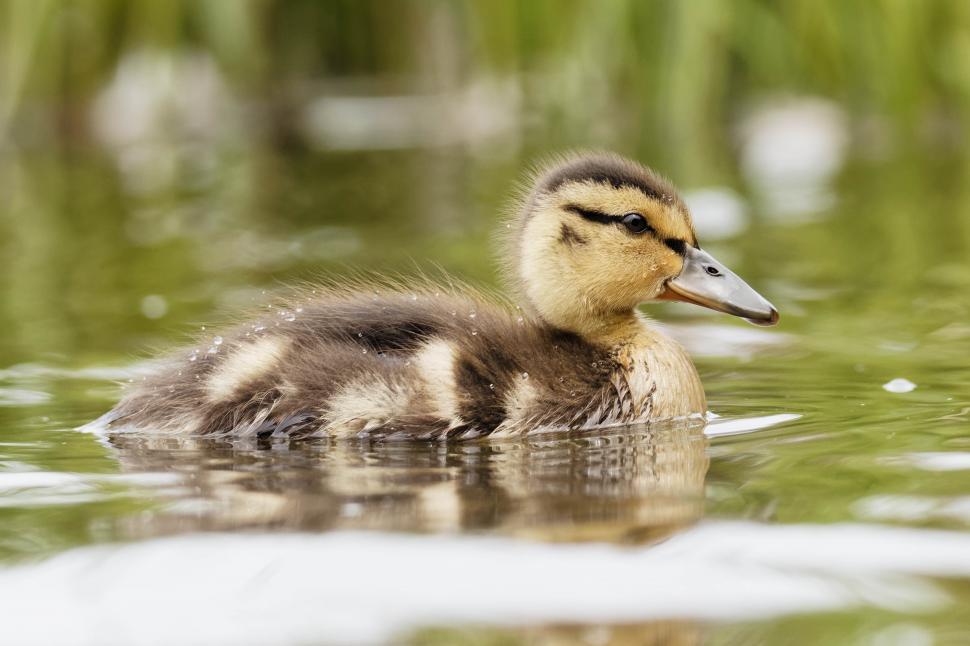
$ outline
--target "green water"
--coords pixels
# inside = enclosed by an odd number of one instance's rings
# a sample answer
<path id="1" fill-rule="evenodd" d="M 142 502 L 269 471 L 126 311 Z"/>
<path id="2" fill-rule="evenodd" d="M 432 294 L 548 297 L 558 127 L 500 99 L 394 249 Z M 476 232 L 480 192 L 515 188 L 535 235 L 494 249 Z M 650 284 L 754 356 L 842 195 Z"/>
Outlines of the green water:
<path id="1" fill-rule="evenodd" d="M 9 562 L 33 559 L 81 545 L 211 530 L 324 531 L 339 529 L 498 534 L 541 540 L 653 543 L 703 519 L 747 519 L 770 523 L 867 523 L 970 531 L 970 322 L 970 220 L 963 166 L 949 163 L 850 163 L 837 180 L 834 203 L 810 218 L 793 221 L 761 214 L 752 202 L 744 230 L 708 246 L 773 300 L 782 312 L 782 325 L 767 331 L 681 304 L 652 309 L 693 350 L 717 421 L 788 415 L 768 428 L 705 438 L 699 428 L 618 431 L 465 445 L 257 445 L 134 438 L 111 446 L 71 429 L 99 415 L 115 402 L 118 381 L 137 375 L 151 348 L 173 348 L 183 335 L 263 300 L 280 283 L 361 266 L 408 271 L 412 260 L 437 262 L 449 271 L 489 284 L 495 281 L 487 241 L 505 192 L 526 159 L 482 160 L 457 152 L 322 153 L 224 160 L 206 180 L 158 197 L 127 194 L 113 161 L 97 150 L 79 150 L 65 156 L 29 155 L 3 169 L 2 182 L 15 198 L 3 207 L 4 254 L 0 394 L 3 433 L 0 445 L 0 557 Z M 861 609 L 837 614 L 730 624 L 665 623 L 610 629 L 612 638 L 638 640 L 669 630 L 689 641 L 695 633 L 718 644 L 780 639 L 795 628 L 814 638 L 859 640 L 909 630 L 944 644 L 969 627 L 958 608 L 970 602 L 967 580 L 941 581 L 952 602 L 931 613 Z M 420 632 L 415 639 L 502 643 L 533 639 L 585 639 L 582 626 L 546 632 Z M 891 393 L 882 386 L 899 377 L 917 385 L 911 392 Z M 162 298 L 164 313 L 151 309 L 151 294 Z"/>
<path id="2" fill-rule="evenodd" d="M 638 3 L 329 3 L 137 3 L 82 12 L 72 3 L 0 3 L 0 465 L 0 594 L 5 568 L 80 548 L 223 531 L 236 535 L 367 530 L 388 533 L 496 536 L 540 543 L 605 542 L 646 552 L 705 527 L 816 528 L 913 529 L 899 554 L 921 549 L 923 535 L 970 541 L 970 167 L 967 163 L 967 12 L 965 3 Z M 518 181 L 537 158 L 573 147 L 603 147 L 638 158 L 670 176 L 695 207 L 700 243 L 779 307 L 782 323 L 771 330 L 678 303 L 644 307 L 694 355 L 715 417 L 710 425 L 639 428 L 451 445 L 310 442 L 263 444 L 128 437 L 111 442 L 74 429 L 111 408 L 124 382 L 146 371 L 145 360 L 270 299 L 283 284 L 351 274 L 357 268 L 404 274 L 438 267 L 487 288 L 499 285 L 491 237 Z M 949 575 L 936 569 L 878 580 L 884 591 L 903 594 L 895 604 L 876 600 L 724 618 L 686 605 L 670 616 L 618 624 L 560 620 L 509 626 L 501 615 L 473 625 L 410 626 L 400 638 L 421 644 L 695 643 L 958 644 L 970 642 L 970 549 Z M 797 558 L 780 565 L 754 559 L 750 572 L 799 573 Z M 906 600 L 911 591 L 933 592 L 930 607 Z M 481 563 L 471 563 L 453 577 L 475 577 Z M 837 537 L 818 548 L 838 552 Z"/>

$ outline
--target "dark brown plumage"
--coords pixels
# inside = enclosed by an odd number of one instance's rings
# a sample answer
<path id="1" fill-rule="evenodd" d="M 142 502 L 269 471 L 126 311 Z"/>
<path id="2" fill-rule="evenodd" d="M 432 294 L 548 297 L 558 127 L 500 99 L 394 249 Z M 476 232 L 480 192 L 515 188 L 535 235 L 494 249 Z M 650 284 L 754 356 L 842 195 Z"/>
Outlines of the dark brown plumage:
<path id="1" fill-rule="evenodd" d="M 170 432 L 191 428 L 191 433 L 261 435 L 284 433 L 293 436 L 315 433 L 327 421 L 320 408 L 342 389 L 362 378 L 406 393 L 410 410 L 389 420 L 379 428 L 365 429 L 368 420 L 362 420 L 355 432 L 419 438 L 470 437 L 493 433 L 507 417 L 503 402 L 513 394 L 517 384 L 526 383 L 544 394 L 533 402 L 527 415 L 538 424 L 596 425 L 612 407 L 621 405 L 608 380 L 616 365 L 610 353 L 569 332 L 535 324 L 500 305 L 425 288 L 405 294 L 371 286 L 366 294 L 334 293 L 274 310 L 283 314 L 258 320 L 218 337 L 221 343 L 186 351 L 153 376 L 138 384 L 109 416 L 111 426 Z M 456 412 L 462 423 L 435 415 L 434 394 L 421 385 L 415 355 L 423 345 L 437 338 L 446 338 L 453 347 Z M 224 366 L 235 351 L 258 340 L 279 340 L 286 349 L 273 359 L 274 367 L 239 383 L 231 395 L 214 402 L 210 396 L 212 376 Z"/>

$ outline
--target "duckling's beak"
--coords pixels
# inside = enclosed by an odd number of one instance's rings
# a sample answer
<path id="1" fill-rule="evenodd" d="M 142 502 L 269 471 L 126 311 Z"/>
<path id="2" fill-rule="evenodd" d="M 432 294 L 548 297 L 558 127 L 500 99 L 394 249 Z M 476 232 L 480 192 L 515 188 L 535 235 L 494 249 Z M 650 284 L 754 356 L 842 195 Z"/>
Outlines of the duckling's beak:
<path id="1" fill-rule="evenodd" d="M 766 326 L 775 325 L 779 319 L 779 314 L 772 304 L 765 299 L 740 278 L 706 252 L 693 247 L 688 247 L 681 273 L 667 283 L 665 292 L 660 295 L 660 299 L 688 302 L 744 318 L 753 324 Z"/>

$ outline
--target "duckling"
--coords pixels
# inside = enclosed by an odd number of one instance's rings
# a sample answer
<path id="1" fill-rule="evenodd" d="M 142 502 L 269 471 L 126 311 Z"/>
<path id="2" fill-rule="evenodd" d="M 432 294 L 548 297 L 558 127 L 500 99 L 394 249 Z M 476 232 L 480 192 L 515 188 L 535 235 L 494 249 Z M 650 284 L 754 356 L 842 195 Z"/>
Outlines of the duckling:
<path id="1" fill-rule="evenodd" d="M 389 281 L 333 285 L 304 293 L 278 307 L 275 314 L 238 327 L 169 359 L 157 373 L 130 389 L 114 409 L 94 423 L 106 431 L 138 430 L 174 434 L 304 437 L 308 436 L 449 439 L 513 436 L 550 429 L 585 429 L 705 415 L 706 402 L 701 380 L 683 347 L 653 327 L 636 307 L 657 300 L 685 301 L 738 316 L 757 324 L 774 325 L 778 319 L 777 309 L 698 245 L 688 209 L 670 183 L 645 166 L 611 153 L 574 155 L 541 168 L 506 226 L 505 263 L 518 295 L 519 308 L 453 283 L 395 284 Z"/>

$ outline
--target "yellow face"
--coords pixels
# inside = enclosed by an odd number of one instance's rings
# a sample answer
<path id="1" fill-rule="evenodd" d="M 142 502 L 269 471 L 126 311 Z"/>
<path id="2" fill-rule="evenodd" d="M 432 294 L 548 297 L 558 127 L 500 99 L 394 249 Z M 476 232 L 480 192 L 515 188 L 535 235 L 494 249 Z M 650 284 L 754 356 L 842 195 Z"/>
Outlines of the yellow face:
<path id="1" fill-rule="evenodd" d="M 667 195 L 650 196 L 637 187 L 590 180 L 564 182 L 551 191 L 536 195 L 520 231 L 520 274 L 526 295 L 546 320 L 567 329 L 584 330 L 598 319 L 618 313 L 628 313 L 639 304 L 661 296 L 668 281 L 678 276 L 684 267 L 684 251 L 697 243 L 688 212 L 679 200 Z"/>

